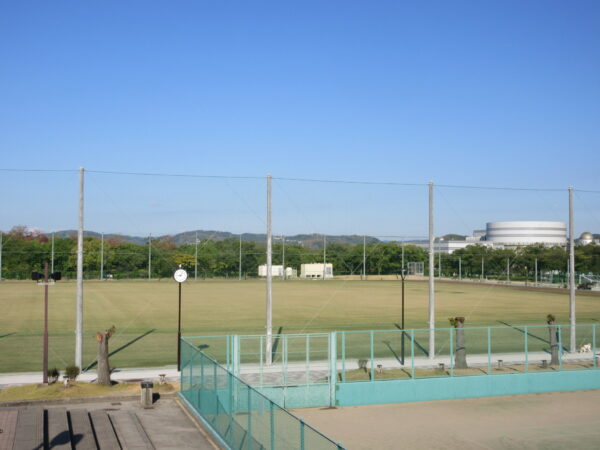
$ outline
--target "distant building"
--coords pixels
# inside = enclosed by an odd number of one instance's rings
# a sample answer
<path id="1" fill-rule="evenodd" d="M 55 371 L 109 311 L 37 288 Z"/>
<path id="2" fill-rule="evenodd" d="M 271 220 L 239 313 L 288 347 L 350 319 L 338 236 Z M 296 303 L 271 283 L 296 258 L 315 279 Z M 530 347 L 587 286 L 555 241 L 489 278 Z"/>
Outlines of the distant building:
<path id="1" fill-rule="evenodd" d="M 283 278 L 284 274 L 284 270 L 282 265 L 272 265 L 272 277 L 279 277 Z M 290 267 L 285 267 L 285 278 L 297 278 L 297 270 Z M 267 265 L 263 264 L 258 266 L 258 277 L 267 277 Z"/>
<path id="2" fill-rule="evenodd" d="M 333 278 L 333 268 L 331 263 L 324 264 L 322 263 L 315 263 L 313 264 L 302 264 L 300 277 L 303 278 Z"/>
<path id="3" fill-rule="evenodd" d="M 275 277 L 283 277 L 284 273 L 284 270 L 282 265 L 272 265 L 272 276 Z M 267 265 L 265 264 L 263 265 L 259 265 L 258 268 L 258 276 L 261 277 L 266 277 L 267 275 Z"/>
<path id="4" fill-rule="evenodd" d="M 434 243 L 434 252 L 450 254 L 457 250 L 474 244 L 495 248 L 516 248 L 529 245 L 562 246 L 567 246 L 567 227 L 564 222 L 548 221 L 511 221 L 507 222 L 490 222 L 486 224 L 486 230 L 475 230 L 472 236 L 468 236 L 463 240 L 446 240 L 439 238 Z M 593 236 L 589 233 L 583 233 L 578 243 L 593 243 Z M 414 245 L 427 249 L 430 245 L 426 242 L 415 242 Z"/>
<path id="5" fill-rule="evenodd" d="M 576 241 L 577 243 L 582 245 L 586 245 L 594 243 L 598 244 L 600 243 L 600 239 L 594 239 L 594 237 L 592 233 L 588 232 L 585 232 L 581 234 L 581 236 Z"/>
<path id="6" fill-rule="evenodd" d="M 511 248 L 532 245 L 540 244 L 548 246 L 566 246 L 567 242 L 567 226 L 565 222 L 549 221 L 514 221 L 512 222 L 491 222 L 486 224 L 486 231 L 485 240 L 494 244 L 494 246 L 499 246 Z"/>

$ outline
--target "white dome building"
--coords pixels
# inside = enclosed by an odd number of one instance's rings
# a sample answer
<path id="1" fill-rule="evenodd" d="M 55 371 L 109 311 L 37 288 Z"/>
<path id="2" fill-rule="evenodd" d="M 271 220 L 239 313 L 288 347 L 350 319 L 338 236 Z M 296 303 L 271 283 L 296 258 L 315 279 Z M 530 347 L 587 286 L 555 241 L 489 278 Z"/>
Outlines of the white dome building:
<path id="1" fill-rule="evenodd" d="M 588 232 L 583 232 L 578 240 L 578 243 L 584 245 L 588 245 L 595 241 L 594 240 L 592 233 Z"/>
<path id="2" fill-rule="evenodd" d="M 487 223 L 485 240 L 492 243 L 495 246 L 515 247 L 540 244 L 548 246 L 565 246 L 567 243 L 567 226 L 565 222 L 549 221 L 512 221 L 508 222 L 491 222 Z"/>

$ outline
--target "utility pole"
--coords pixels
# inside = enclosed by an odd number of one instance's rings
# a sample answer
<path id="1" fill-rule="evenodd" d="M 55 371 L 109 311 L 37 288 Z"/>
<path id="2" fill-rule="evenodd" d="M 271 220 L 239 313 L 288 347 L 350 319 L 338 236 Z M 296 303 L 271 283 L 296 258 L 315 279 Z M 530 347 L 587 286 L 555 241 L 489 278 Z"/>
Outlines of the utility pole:
<path id="1" fill-rule="evenodd" d="M 151 234 L 150 232 L 148 239 L 148 280 L 151 280 Z"/>
<path id="2" fill-rule="evenodd" d="M 323 235 L 323 245 L 324 243 L 323 252 L 323 280 L 325 280 L 326 274 L 326 244 L 327 246 L 326 239 L 326 235 Z"/>
<path id="3" fill-rule="evenodd" d="M 434 273 L 434 229 L 433 190 L 434 186 L 432 180 L 429 183 L 429 358 L 433 360 L 435 353 L 435 296 Z"/>
<path id="4" fill-rule="evenodd" d="M 101 235 L 101 239 L 100 258 L 100 280 L 104 280 L 104 236 L 102 232 Z"/>
<path id="5" fill-rule="evenodd" d="M 242 234 L 240 234 L 239 239 L 239 274 L 238 278 L 241 282 L 242 278 Z"/>
<path id="6" fill-rule="evenodd" d="M 404 271 L 405 265 L 405 257 L 404 252 L 405 254 L 405 247 L 404 249 L 405 244 L 403 240 L 402 242 L 401 253 L 401 267 Z"/>
<path id="7" fill-rule="evenodd" d="M 462 264 L 461 257 L 459 257 L 459 281 L 463 280 L 462 279 Z"/>
<path id="8" fill-rule="evenodd" d="M 80 166 L 79 173 L 79 214 L 78 223 L 77 246 L 77 276 L 76 299 L 76 334 L 75 357 L 75 365 L 81 369 L 83 366 L 82 362 L 83 344 L 83 242 L 84 220 L 84 168 Z"/>
<path id="9" fill-rule="evenodd" d="M 574 242 L 574 220 L 573 197 L 573 187 L 568 187 L 569 199 L 569 295 L 570 299 L 569 303 L 570 307 L 570 352 L 573 353 L 576 351 L 576 312 L 575 277 L 575 265 Z"/>
<path id="10" fill-rule="evenodd" d="M 266 352 L 266 365 L 270 366 L 272 363 L 272 202 L 272 177 L 269 173 L 267 177 L 267 247 L 266 251 L 267 273 L 266 302 Z"/>
<path id="11" fill-rule="evenodd" d="M 54 265 L 55 245 L 55 233 L 53 232 L 51 236 L 51 273 L 54 273 Z M 1 242 L 0 244 L 0 250 L 1 248 Z M 0 256 L 0 260 L 1 262 L 1 258 Z M 1 232 L 0 235 L 1 237 Z M 1 276 L 0 278 L 1 280 Z"/>
<path id="12" fill-rule="evenodd" d="M 481 266 L 481 281 L 485 280 L 484 279 L 484 258 L 482 255 Z"/>
<path id="13" fill-rule="evenodd" d="M 286 276 L 285 257 L 285 236 L 282 235 L 281 237 L 282 243 L 282 258 L 283 276 L 283 280 L 286 280 Z"/>
<path id="14" fill-rule="evenodd" d="M 538 283 L 538 260 L 539 259 L 535 258 L 535 283 L 536 287 Z"/>
<path id="15" fill-rule="evenodd" d="M 366 280 L 366 235 L 364 235 L 363 238 L 363 268 L 362 266 L 363 272 L 363 280 Z"/>
<path id="16" fill-rule="evenodd" d="M 441 252 L 441 240 L 439 243 L 440 247 L 438 253 L 438 279 L 441 279 L 442 275 L 442 271 Z"/>
<path id="17" fill-rule="evenodd" d="M 195 255 L 194 274 L 194 281 L 197 281 L 197 276 L 198 256 L 198 243 L 197 230 L 195 233 Z"/>
<path id="18" fill-rule="evenodd" d="M 507 264 L 506 269 L 507 277 L 507 281 L 510 282 L 510 260 L 507 256 Z"/>
<path id="19" fill-rule="evenodd" d="M 48 265 L 47 260 L 44 264 L 44 325 L 43 348 L 43 384 L 48 385 L 48 286 L 49 282 L 48 277 Z"/>

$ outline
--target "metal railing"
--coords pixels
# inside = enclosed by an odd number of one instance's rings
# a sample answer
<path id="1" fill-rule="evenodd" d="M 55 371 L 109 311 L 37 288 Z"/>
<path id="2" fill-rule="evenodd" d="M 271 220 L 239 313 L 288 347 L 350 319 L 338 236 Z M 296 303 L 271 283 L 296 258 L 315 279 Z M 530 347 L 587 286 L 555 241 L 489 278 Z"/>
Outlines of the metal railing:
<path id="1" fill-rule="evenodd" d="M 334 450 L 343 449 L 342 445 L 333 441 L 285 409 L 277 404 L 237 377 L 229 370 L 207 355 L 194 344 L 182 339 L 181 344 L 181 385 L 180 394 L 191 408 L 207 423 L 226 445 L 233 449 L 255 450 L 296 449 L 329 449 Z"/>

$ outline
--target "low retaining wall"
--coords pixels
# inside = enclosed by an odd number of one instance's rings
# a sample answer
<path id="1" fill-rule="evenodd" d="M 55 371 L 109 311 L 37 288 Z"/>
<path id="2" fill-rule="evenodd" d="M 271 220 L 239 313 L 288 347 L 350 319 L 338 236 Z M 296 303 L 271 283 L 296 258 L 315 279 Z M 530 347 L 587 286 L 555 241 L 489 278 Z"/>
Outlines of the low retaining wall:
<path id="1" fill-rule="evenodd" d="M 579 370 L 536 373 L 463 376 L 401 380 L 364 381 L 337 383 L 335 387 L 335 397 L 331 398 L 331 390 L 328 385 L 311 385 L 257 388 L 261 393 L 273 401 L 287 408 L 300 408 L 334 406 L 353 406 L 375 404 L 427 401 L 538 393 L 595 389 L 600 389 L 600 370 Z"/>

